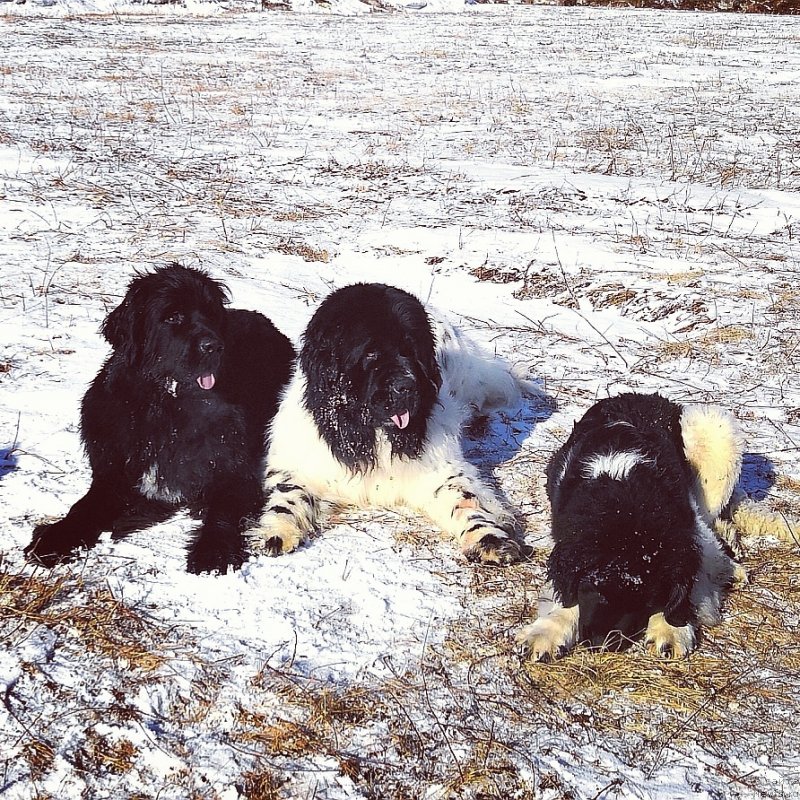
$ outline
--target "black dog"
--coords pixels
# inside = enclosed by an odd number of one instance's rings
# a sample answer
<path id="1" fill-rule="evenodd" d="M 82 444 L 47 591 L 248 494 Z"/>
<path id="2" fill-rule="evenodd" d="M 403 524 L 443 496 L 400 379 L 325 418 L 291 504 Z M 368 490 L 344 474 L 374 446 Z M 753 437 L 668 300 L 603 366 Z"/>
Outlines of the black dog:
<path id="1" fill-rule="evenodd" d="M 101 331 L 114 350 L 82 399 L 81 434 L 93 473 L 90 489 L 59 523 L 38 526 L 25 553 L 46 566 L 69 558 L 74 548 L 94 546 L 103 530 L 121 535 L 165 519 L 179 507 L 186 507 L 203 521 L 188 553 L 187 569 L 195 573 L 241 566 L 246 554 L 242 532 L 247 518 L 257 514 L 263 501 L 262 488 L 265 430 L 276 409 L 279 391 L 289 377 L 294 351 L 288 339 L 263 315 L 250 311 L 227 309 L 227 288 L 199 270 L 173 264 L 132 279 L 123 302 L 107 316 Z"/>
<path id="2" fill-rule="evenodd" d="M 554 609 L 523 630 L 517 639 L 538 658 L 548 658 L 567 650 L 578 641 L 611 648 L 623 647 L 643 631 L 661 655 L 683 656 L 695 647 L 697 626 L 718 624 L 722 590 L 742 574 L 722 548 L 712 529 L 738 478 L 742 459 L 740 435 L 733 417 L 715 406 L 681 406 L 657 395 L 627 394 L 597 402 L 577 424 L 565 445 L 552 457 L 547 470 L 547 490 L 552 508 L 553 549 L 548 561 L 548 574 L 557 603 Z"/>
<path id="3" fill-rule="evenodd" d="M 456 327 L 431 317 L 419 299 L 400 289 L 375 283 L 350 285 L 337 290 L 324 300 L 308 324 L 295 370 L 271 426 L 265 487 L 270 496 L 259 523 L 248 533 L 253 548 L 275 555 L 296 549 L 318 525 L 324 504 L 365 508 L 411 508 L 422 512 L 455 537 L 468 559 L 505 564 L 520 557 L 513 518 L 479 476 L 477 468 L 465 460 L 460 443 L 461 426 L 470 413 L 519 401 L 522 386 L 506 364 L 483 353 Z"/>

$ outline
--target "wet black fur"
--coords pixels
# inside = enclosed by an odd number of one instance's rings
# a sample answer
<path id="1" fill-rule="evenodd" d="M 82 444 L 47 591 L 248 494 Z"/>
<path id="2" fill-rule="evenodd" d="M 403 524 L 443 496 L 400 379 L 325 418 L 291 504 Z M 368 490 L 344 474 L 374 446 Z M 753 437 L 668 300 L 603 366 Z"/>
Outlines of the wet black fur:
<path id="1" fill-rule="evenodd" d="M 419 456 L 425 444 L 427 424 L 436 400 L 441 381 L 430 320 L 419 300 L 402 290 L 382 284 L 353 284 L 335 291 L 325 299 L 313 316 L 304 334 L 299 361 L 307 378 L 305 402 L 322 437 L 340 462 L 353 471 L 363 471 L 375 465 L 376 430 L 384 429 L 391 444 L 393 454 L 413 458 Z M 391 422 L 391 417 L 406 410 L 410 412 L 409 425 L 401 430 Z"/>
<path id="2" fill-rule="evenodd" d="M 185 506 L 202 521 L 188 551 L 187 568 L 192 572 L 225 571 L 228 566 L 239 567 L 246 556 L 242 534 L 245 519 L 258 513 L 261 505 L 265 428 L 276 410 L 279 391 L 288 379 L 294 352 L 289 340 L 258 312 L 227 309 L 227 289 L 202 271 L 173 264 L 133 278 L 121 304 L 108 315 L 101 330 L 114 350 L 84 395 L 81 412 L 81 435 L 92 470 L 92 482 L 88 491 L 58 523 L 37 526 L 26 554 L 47 566 L 70 558 L 77 547 L 93 547 L 102 531 L 110 530 L 119 535 L 152 525 Z M 158 473 L 155 491 L 146 497 L 139 482 L 153 465 Z M 213 373 L 217 381 L 212 389 L 201 389 L 196 378 Z"/>
<path id="3" fill-rule="evenodd" d="M 689 501 L 695 478 L 684 454 L 680 425 L 682 407 L 657 395 L 628 394 L 597 402 L 576 425 L 566 444 L 552 458 L 547 469 L 547 490 L 552 506 L 552 533 L 555 544 L 548 561 L 549 576 L 559 602 L 566 607 L 579 605 L 579 639 L 597 645 L 612 643 L 620 646 L 644 630 L 651 615 L 661 611 L 672 626 L 683 626 L 696 619 L 689 599 L 700 565 L 701 556 L 695 532 L 695 513 Z M 637 451 L 651 462 L 636 464 L 623 481 L 603 475 L 592 480 L 583 473 L 586 462 L 596 455 Z"/>

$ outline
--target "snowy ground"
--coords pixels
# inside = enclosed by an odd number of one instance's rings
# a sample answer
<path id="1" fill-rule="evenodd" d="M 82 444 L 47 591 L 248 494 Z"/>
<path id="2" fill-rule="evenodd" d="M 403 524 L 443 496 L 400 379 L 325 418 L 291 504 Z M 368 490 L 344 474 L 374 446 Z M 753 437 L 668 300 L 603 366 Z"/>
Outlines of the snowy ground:
<path id="1" fill-rule="evenodd" d="M 800 301 L 797 268 L 800 227 L 800 19 L 543 8 L 471 8 L 462 14 L 194 14 L 173 10 L 89 14 L 7 5 L 0 21 L 0 569 L 0 795 L 4 798 L 509 798 L 794 797 L 800 774 L 800 743 L 794 722 L 800 703 L 800 562 L 796 549 L 750 541 L 745 561 L 753 579 L 687 664 L 659 664 L 640 648 L 621 656 L 578 654 L 547 668 L 525 665 L 514 653 L 510 634 L 533 616 L 548 539 L 542 472 L 548 456 L 593 399 L 628 389 L 657 390 L 680 402 L 715 401 L 735 410 L 748 437 L 743 487 L 772 507 L 796 511 L 800 498 L 800 389 L 796 375 Z M 79 398 L 108 352 L 97 330 L 134 272 L 172 259 L 204 267 L 230 285 L 235 305 L 265 311 L 286 334 L 296 338 L 319 300 L 332 288 L 363 279 L 392 282 L 451 312 L 473 335 L 541 380 L 557 408 L 529 401 L 469 435 L 465 445 L 517 510 L 535 553 L 529 563 L 499 571 L 469 565 L 421 519 L 381 513 L 337 518 L 326 533 L 292 556 L 250 561 L 240 573 L 217 577 L 184 574 L 185 517 L 117 543 L 105 540 L 72 569 L 30 570 L 20 556 L 36 521 L 64 514 L 89 483 L 77 430 Z"/>

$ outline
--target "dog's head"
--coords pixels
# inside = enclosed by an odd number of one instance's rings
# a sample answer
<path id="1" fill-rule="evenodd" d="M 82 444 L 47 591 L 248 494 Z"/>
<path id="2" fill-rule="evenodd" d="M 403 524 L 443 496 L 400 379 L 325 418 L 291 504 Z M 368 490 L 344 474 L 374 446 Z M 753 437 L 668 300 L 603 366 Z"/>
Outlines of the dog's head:
<path id="1" fill-rule="evenodd" d="M 155 380 L 174 392 L 177 388 L 211 390 L 215 385 L 223 354 L 225 306 L 228 301 L 227 291 L 223 284 L 210 278 L 205 272 L 176 264 L 171 264 L 134 278 L 130 283 L 122 303 L 108 314 L 102 327 L 103 334 L 114 349 L 113 357 L 128 371 L 135 373 L 147 380 Z"/>
<path id="2" fill-rule="evenodd" d="M 679 575 L 673 576 L 670 580 L 676 581 L 667 586 L 644 585 L 644 580 L 651 580 L 650 576 L 631 575 L 629 571 L 619 570 L 609 571 L 605 575 L 586 577 L 578 584 L 577 603 L 579 607 L 579 641 L 588 643 L 592 646 L 613 650 L 625 649 L 646 629 L 649 619 L 654 613 L 662 612 L 669 624 L 675 627 L 681 627 L 689 623 L 694 617 L 690 599 L 691 582 Z M 658 589 L 665 593 L 667 597 L 659 596 Z"/>
<path id="3" fill-rule="evenodd" d="M 321 433 L 338 459 L 351 469 L 364 469 L 374 463 L 375 431 L 383 429 L 395 454 L 409 456 L 419 455 L 427 430 L 427 423 L 441 385 L 441 379 L 430 321 L 421 302 L 406 292 L 381 284 L 356 284 L 336 291 L 326 298 L 312 318 L 304 334 L 300 362 L 307 379 L 306 402 Z"/>
<path id="4" fill-rule="evenodd" d="M 644 631 L 651 615 L 661 612 L 671 626 L 681 627 L 696 619 L 696 613 L 691 601 L 691 593 L 700 565 L 700 553 L 689 535 L 683 536 L 677 525 L 671 528 L 667 520 L 667 532 L 674 534 L 674 539 L 646 527 L 649 520 L 639 514 L 614 513 L 613 517 L 603 513 L 602 501 L 598 499 L 593 515 L 588 511 L 567 535 L 554 531 L 554 538 L 560 536 L 548 559 L 548 576 L 554 587 L 559 600 L 566 607 L 579 606 L 579 641 L 613 650 L 624 649 Z M 628 529 L 630 535 L 621 535 L 623 529 Z"/>

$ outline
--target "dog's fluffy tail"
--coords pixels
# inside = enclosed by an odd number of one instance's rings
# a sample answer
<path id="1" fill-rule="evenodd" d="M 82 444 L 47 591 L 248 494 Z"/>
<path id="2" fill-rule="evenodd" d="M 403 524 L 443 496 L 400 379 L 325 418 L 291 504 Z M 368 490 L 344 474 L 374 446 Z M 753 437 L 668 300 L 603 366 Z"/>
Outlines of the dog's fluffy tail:
<path id="1" fill-rule="evenodd" d="M 443 377 L 443 391 L 447 391 L 457 404 L 478 413 L 504 407 L 512 407 L 519 403 L 523 394 L 542 395 L 541 390 L 531 381 L 522 376 L 518 370 L 503 359 L 487 353 L 463 332 L 448 321 L 439 318 L 434 320 L 438 360 Z"/>
<path id="2" fill-rule="evenodd" d="M 732 413 L 714 405 L 690 405 L 683 408 L 680 421 L 685 454 L 697 477 L 696 486 L 697 499 L 708 522 L 713 524 L 730 500 L 741 472 L 743 449 L 743 438 L 737 422 Z"/>
<path id="3" fill-rule="evenodd" d="M 736 552 L 741 550 L 741 537 L 773 537 L 790 544 L 800 545 L 800 519 L 767 509 L 750 499 L 743 491 L 735 488 L 741 472 L 743 448 L 743 437 L 734 416 L 728 411 L 712 405 L 697 405 L 684 407 L 681 417 L 681 428 L 686 456 L 697 476 L 696 493 L 703 512 L 717 533 Z"/>

